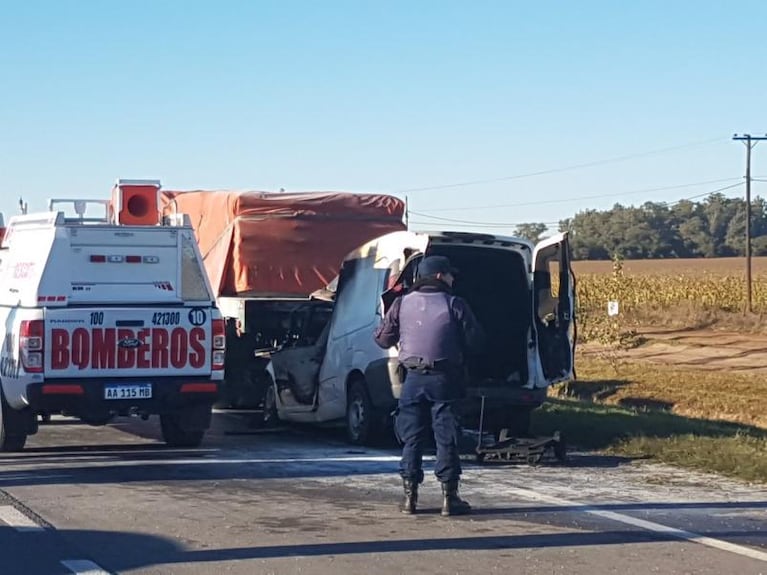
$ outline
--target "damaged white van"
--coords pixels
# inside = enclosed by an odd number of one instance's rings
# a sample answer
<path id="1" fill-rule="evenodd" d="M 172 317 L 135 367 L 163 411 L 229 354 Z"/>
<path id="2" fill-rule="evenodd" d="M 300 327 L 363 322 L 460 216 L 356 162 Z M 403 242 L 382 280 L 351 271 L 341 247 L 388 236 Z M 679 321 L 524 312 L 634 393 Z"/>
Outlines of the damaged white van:
<path id="1" fill-rule="evenodd" d="M 267 399 L 264 417 L 296 422 L 339 422 L 345 425 L 350 443 L 369 444 L 387 430 L 402 384 L 396 347 L 384 351 L 375 344 L 373 333 L 391 303 L 414 283 L 417 264 L 426 255 L 445 255 L 459 271 L 452 290 L 468 302 L 488 336 L 483 353 L 466 358 L 466 395 L 462 409 L 463 426 L 478 429 L 482 401 L 484 397 L 483 430 L 497 434 L 504 429 L 517 436 L 527 434 L 531 411 L 544 402 L 550 384 L 574 378 L 575 308 L 575 279 L 571 269 L 567 233 L 562 233 L 534 245 L 525 239 L 465 232 L 422 233 L 402 231 L 378 237 L 346 256 L 337 280 L 296 311 L 290 324 L 296 332 L 284 340 L 291 342 L 273 353 L 268 369 L 273 380 Z"/>

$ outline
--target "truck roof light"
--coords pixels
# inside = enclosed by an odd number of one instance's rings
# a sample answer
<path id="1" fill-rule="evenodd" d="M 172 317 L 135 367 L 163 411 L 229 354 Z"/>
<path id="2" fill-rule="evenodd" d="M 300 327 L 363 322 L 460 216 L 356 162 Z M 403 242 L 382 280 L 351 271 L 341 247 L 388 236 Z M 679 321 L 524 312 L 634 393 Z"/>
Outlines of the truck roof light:
<path id="1" fill-rule="evenodd" d="M 117 223 L 125 225 L 158 225 L 161 219 L 160 212 L 160 182 L 156 180 L 121 180 L 117 181 L 112 192 L 112 206 L 115 217 Z"/>

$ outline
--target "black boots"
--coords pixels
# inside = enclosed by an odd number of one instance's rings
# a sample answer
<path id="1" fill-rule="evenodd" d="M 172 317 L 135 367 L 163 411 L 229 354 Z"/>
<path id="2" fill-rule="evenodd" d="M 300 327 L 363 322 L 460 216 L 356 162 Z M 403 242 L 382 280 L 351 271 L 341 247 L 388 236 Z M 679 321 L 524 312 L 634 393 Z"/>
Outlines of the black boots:
<path id="1" fill-rule="evenodd" d="M 442 483 L 443 500 L 443 504 L 441 512 L 441 516 L 461 515 L 470 513 L 471 507 L 467 501 L 461 499 L 458 494 L 458 479 Z"/>
<path id="2" fill-rule="evenodd" d="M 470 513 L 471 507 L 469 503 L 458 496 L 458 480 L 455 480 L 442 483 L 443 501 L 441 512 L 442 516 L 462 515 Z M 405 514 L 412 514 L 416 513 L 418 497 L 418 482 L 408 479 L 403 479 L 403 483 L 404 497 L 399 507 L 401 512 Z"/>
<path id="3" fill-rule="evenodd" d="M 416 510 L 418 495 L 418 483 L 410 479 L 403 479 L 404 498 L 400 506 L 400 512 L 407 514 L 414 514 Z"/>

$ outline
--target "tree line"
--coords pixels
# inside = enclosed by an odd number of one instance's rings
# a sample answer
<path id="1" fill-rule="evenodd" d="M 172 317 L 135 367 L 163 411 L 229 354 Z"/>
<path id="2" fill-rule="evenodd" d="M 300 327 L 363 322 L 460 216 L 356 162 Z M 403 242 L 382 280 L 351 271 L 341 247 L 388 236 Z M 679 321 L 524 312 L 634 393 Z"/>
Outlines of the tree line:
<path id="1" fill-rule="evenodd" d="M 586 210 L 559 222 L 559 231 L 569 231 L 574 260 L 603 260 L 619 256 L 626 259 L 689 258 L 741 256 L 745 255 L 746 203 L 744 199 L 726 197 L 720 193 L 713 193 L 700 202 L 682 200 L 673 204 L 647 202 L 638 207 L 615 204 L 609 211 Z M 751 238 L 752 256 L 767 255 L 767 201 L 758 197 L 751 202 Z M 516 226 L 515 234 L 537 242 L 548 228 L 543 223 L 526 223 Z"/>

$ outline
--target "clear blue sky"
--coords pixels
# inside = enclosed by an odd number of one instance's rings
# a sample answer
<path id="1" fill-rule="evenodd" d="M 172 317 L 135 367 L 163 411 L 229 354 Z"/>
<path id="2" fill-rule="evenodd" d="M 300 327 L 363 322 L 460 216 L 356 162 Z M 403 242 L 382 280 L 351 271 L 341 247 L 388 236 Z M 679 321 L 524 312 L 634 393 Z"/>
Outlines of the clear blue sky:
<path id="1" fill-rule="evenodd" d="M 694 197 L 743 180 L 746 146 L 730 139 L 734 132 L 767 133 L 767 78 L 765 74 L 767 1 L 522 2 L 518 1 L 220 1 L 166 0 L 84 1 L 0 0 L 0 209 L 8 216 L 16 211 L 20 194 L 35 212 L 52 196 L 107 197 L 115 178 L 160 178 L 165 188 L 328 190 L 392 192 L 480 181 L 484 183 L 406 192 L 412 211 L 437 217 L 500 224 L 488 231 L 510 232 L 516 222 L 554 222 L 582 210 Z M 767 178 L 767 141 L 754 148 L 753 175 Z M 433 222 L 429 227 L 469 229 L 474 226 L 411 215 L 412 222 Z M 761 195 L 766 183 L 757 182 L 752 194 Z M 743 186 L 724 193 L 743 196 Z M 676 189 L 648 190 L 710 182 Z"/>

